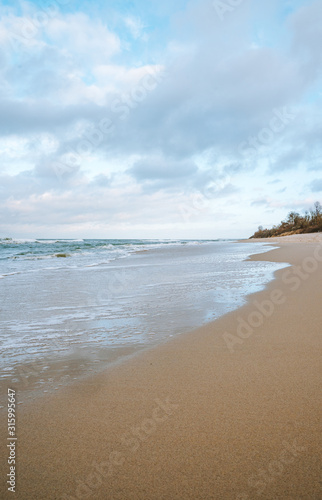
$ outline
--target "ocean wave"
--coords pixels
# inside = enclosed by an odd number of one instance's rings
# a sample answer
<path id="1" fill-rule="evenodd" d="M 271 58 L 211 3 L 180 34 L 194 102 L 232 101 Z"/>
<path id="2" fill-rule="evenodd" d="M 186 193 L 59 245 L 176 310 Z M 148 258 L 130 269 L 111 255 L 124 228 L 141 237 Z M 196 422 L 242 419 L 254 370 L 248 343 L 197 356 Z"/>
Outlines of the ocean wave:
<path id="1" fill-rule="evenodd" d="M 11 244 L 15 245 L 24 244 L 35 243 L 38 241 L 34 239 L 26 239 L 8 238 L 0 238 L 0 244 L 7 245 L 11 245 Z"/>
<path id="2" fill-rule="evenodd" d="M 55 244 L 66 243 L 68 244 L 78 242 L 76 243 L 83 242 L 85 241 L 82 239 L 66 239 L 50 240 L 42 239 L 38 239 L 34 242 L 41 244 Z"/>
<path id="3" fill-rule="evenodd" d="M 206 240 L 202 241 L 194 240 L 170 240 L 166 239 L 160 240 L 135 240 L 75 239 L 24 239 L 2 238 L 0 241 L 0 259 L 10 261 L 40 261 L 55 258 L 74 258 L 78 260 L 82 268 L 83 264 L 79 259 L 90 259 L 95 261 L 88 264 L 93 264 L 98 261 L 109 262 L 118 259 L 122 259 L 128 257 L 134 253 L 167 247 L 199 245 L 209 243 L 214 240 Z"/>
<path id="4" fill-rule="evenodd" d="M 25 260 L 43 260 L 55 258 L 64 258 L 71 257 L 71 254 L 70 254 L 62 252 L 61 253 L 57 253 L 46 255 L 42 255 L 24 254 L 20 254 L 10 257 L 14 260 L 20 259 Z"/>

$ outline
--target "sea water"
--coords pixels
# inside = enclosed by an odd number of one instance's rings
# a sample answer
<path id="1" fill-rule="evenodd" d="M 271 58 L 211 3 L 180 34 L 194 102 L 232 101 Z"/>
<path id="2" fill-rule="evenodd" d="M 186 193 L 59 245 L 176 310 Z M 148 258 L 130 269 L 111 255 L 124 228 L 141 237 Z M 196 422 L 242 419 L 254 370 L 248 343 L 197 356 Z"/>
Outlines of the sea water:
<path id="1" fill-rule="evenodd" d="M 23 389 L 31 386 L 31 379 L 46 391 L 49 380 L 57 389 L 57 381 L 75 379 L 143 349 L 165 341 L 173 336 L 189 331 L 243 305 L 248 295 L 262 289 L 272 278 L 275 271 L 284 266 L 280 264 L 244 260 L 252 254 L 264 252 L 272 248 L 260 243 L 243 243 L 227 240 L 209 241 L 169 240 L 24 240 L 2 239 L 0 243 L 0 345 L 1 349 L 0 376 L 2 380 L 22 384 Z"/>

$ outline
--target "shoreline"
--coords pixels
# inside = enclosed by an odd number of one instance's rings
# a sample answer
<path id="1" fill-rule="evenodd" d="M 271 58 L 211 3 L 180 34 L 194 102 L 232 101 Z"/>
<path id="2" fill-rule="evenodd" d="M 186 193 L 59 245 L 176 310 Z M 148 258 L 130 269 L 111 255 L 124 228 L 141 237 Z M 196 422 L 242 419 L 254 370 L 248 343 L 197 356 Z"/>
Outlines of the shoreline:
<path id="1" fill-rule="evenodd" d="M 263 252 L 271 248 L 260 242 L 252 246 L 234 240 L 227 243 L 220 241 L 190 246 L 180 245 L 174 251 L 168 248 L 150 248 L 142 260 L 142 255 L 132 257 L 118 264 L 116 275 L 121 292 L 119 297 L 115 296 L 116 313 L 113 319 L 113 308 L 108 302 L 108 292 L 114 293 L 113 278 L 106 292 L 104 284 L 109 277 L 107 272 L 99 281 L 103 286 L 104 291 L 82 288 L 78 296 L 82 302 L 85 291 L 91 298 L 86 302 L 72 305 L 70 314 L 85 318 L 82 327 L 73 325 L 63 318 L 56 318 L 49 310 L 49 317 L 43 319 L 51 324 L 61 320 L 61 330 L 68 334 L 64 339 L 58 333 L 49 337 L 47 346 L 45 336 L 40 333 L 36 320 L 36 332 L 30 335 L 33 348 L 32 354 L 18 361 L 21 350 L 19 342 L 24 343 L 23 333 L 33 332 L 33 320 L 21 325 L 17 346 L 13 348 L 14 338 L 9 342 L 8 357 L 2 364 L 0 392 L 5 393 L 8 382 L 14 383 L 23 404 L 32 398 L 37 398 L 43 394 L 54 393 L 64 386 L 75 383 L 124 361 L 142 351 L 162 344 L 175 336 L 188 333 L 243 305 L 248 295 L 260 289 L 273 278 L 274 267 L 282 267 L 269 264 L 247 263 L 246 258 L 254 252 Z M 133 303 L 125 297 L 137 294 L 133 291 L 129 292 L 127 286 L 133 284 L 133 268 L 140 270 L 140 265 L 153 271 L 153 264 L 164 268 L 165 276 L 156 276 L 157 287 L 149 282 L 144 290 L 138 290 L 138 296 L 144 297 L 147 291 L 152 291 L 153 298 L 149 302 L 151 307 L 147 309 L 144 298 Z M 216 262 L 225 243 L 227 254 L 223 253 L 225 260 L 230 261 L 230 255 L 241 252 L 233 269 L 225 273 L 225 266 L 220 268 Z M 52 310 L 68 303 L 69 297 L 65 296 L 63 301 L 55 302 L 55 296 L 50 293 L 45 304 L 41 303 L 43 310 L 49 305 Z M 170 276 L 172 260 L 178 261 L 185 273 L 177 277 Z M 100 335 L 101 328 L 107 328 L 108 334 L 105 339 L 119 337 L 119 342 L 114 345 L 103 339 L 95 340 L 95 335 Z M 118 326 L 114 334 L 108 326 L 109 316 Z M 206 258 L 214 254 L 214 265 L 211 258 L 201 266 L 198 257 Z M 126 318 L 138 325 L 131 331 L 130 324 L 126 325 Z M 127 316 L 126 310 L 136 310 L 137 315 Z M 61 286 L 59 274 L 51 279 L 57 280 L 57 286 Z M 12 289 L 16 290 L 24 284 L 18 282 Z M 194 258 L 199 266 L 197 270 L 192 264 Z M 4 401 L 0 396 L 0 409 L 3 409 Z M 40 338 L 40 351 L 37 352 L 37 343 Z M 189 300 L 192 307 L 185 307 Z M 191 279 L 183 277 L 191 273 Z M 173 292 L 169 285 L 173 281 Z M 139 334 L 137 339 L 133 331 Z M 15 302 L 14 293 L 11 300 Z M 121 306 L 117 307 L 119 299 Z M 174 297 L 173 308 L 171 303 Z"/>
<path id="2" fill-rule="evenodd" d="M 200 499 L 222 498 L 246 500 L 261 494 L 261 498 L 318 499 L 320 494 L 318 483 L 320 449 L 318 432 L 320 367 L 318 351 L 322 315 L 320 311 L 321 298 L 322 250 L 316 241 L 296 244 L 277 238 L 275 243 L 271 238 L 264 243 L 278 245 L 273 250 L 251 256 L 251 260 L 268 260 L 274 262 L 289 262 L 298 268 L 288 267 L 275 272 L 273 280 L 261 291 L 249 296 L 245 305 L 204 326 L 140 353 L 126 362 L 50 395 L 18 408 L 18 466 L 17 499 L 87 498 L 104 499 L 108 495 L 115 499 Z M 2 479 L 7 472 L 5 463 L 1 469 Z M 300 270 L 300 275 L 293 274 L 294 269 Z"/>

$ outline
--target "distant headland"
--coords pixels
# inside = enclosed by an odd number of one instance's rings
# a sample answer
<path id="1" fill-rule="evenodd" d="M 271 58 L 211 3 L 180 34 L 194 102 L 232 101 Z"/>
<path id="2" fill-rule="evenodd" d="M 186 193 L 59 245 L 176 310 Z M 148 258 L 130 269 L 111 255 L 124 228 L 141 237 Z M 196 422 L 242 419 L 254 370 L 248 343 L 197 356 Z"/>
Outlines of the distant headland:
<path id="1" fill-rule="evenodd" d="M 250 238 L 265 238 L 276 237 L 294 234 L 313 233 L 322 231 L 322 206 L 319 201 L 314 203 L 314 208 L 307 211 L 302 217 L 299 213 L 292 211 L 288 214 L 287 219 L 271 229 L 265 229 L 260 225 L 257 230 Z"/>

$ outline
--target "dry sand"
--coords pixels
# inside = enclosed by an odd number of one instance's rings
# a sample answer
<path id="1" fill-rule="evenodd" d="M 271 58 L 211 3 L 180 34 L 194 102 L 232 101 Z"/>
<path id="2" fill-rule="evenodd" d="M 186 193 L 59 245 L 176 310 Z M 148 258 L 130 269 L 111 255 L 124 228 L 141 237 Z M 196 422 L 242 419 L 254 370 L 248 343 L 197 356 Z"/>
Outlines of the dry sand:
<path id="1" fill-rule="evenodd" d="M 31 404 L 18 406 L 18 477 L 16 499 L 30 500 L 87 498 L 120 500 L 229 499 L 322 499 L 322 493 L 319 483 L 321 447 L 320 411 L 321 367 L 320 360 L 322 313 L 322 245 L 303 237 L 301 242 L 278 239 L 279 249 L 252 258 L 280 262 L 289 262 L 294 266 L 279 271 L 266 290 L 251 296 L 247 305 L 202 328 L 138 355 L 125 363 L 52 396 L 43 397 Z M 1 433 L 1 498 L 13 497 L 12 493 L 5 493 L 6 456 L 6 433 Z M 264 305 L 266 317 L 258 310 Z"/>
<path id="2" fill-rule="evenodd" d="M 264 239 L 258 238 L 250 240 L 242 240 L 247 242 L 249 241 L 273 243 L 286 243 L 284 242 L 291 243 L 322 243 L 322 233 L 310 233 L 306 234 L 298 234 L 280 237 L 275 237 Z"/>

